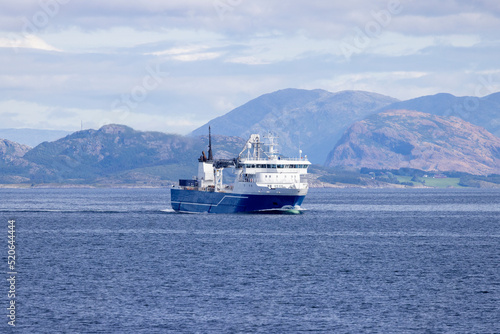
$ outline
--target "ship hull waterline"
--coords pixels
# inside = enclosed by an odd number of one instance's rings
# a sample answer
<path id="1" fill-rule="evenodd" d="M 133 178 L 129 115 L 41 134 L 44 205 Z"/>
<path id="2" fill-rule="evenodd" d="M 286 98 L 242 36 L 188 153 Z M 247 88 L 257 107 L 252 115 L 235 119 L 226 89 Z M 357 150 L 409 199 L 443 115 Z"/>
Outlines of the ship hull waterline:
<path id="1" fill-rule="evenodd" d="M 171 189 L 171 203 L 174 211 L 182 213 L 273 213 L 296 214 L 302 213 L 300 207 L 306 195 L 258 194 L 245 194 L 218 192 L 211 192 L 182 189 Z"/>

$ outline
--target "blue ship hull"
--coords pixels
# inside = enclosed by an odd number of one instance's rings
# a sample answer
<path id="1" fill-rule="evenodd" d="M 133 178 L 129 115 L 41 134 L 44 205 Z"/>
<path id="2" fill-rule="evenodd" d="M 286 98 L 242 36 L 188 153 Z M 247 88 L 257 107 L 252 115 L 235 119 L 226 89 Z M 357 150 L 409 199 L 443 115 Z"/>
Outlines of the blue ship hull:
<path id="1" fill-rule="evenodd" d="M 210 192 L 181 189 L 171 189 L 171 200 L 172 208 L 177 212 L 200 213 L 234 213 L 253 212 L 279 210 L 284 207 L 289 206 L 300 206 L 306 196 L 282 195 L 271 195 L 267 194 L 263 195 L 226 193 L 218 192 Z"/>

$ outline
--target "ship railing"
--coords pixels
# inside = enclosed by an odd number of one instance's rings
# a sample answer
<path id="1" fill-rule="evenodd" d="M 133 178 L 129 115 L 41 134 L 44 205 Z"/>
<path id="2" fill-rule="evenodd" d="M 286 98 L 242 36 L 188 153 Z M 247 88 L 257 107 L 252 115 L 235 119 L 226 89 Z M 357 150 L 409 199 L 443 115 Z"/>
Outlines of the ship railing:
<path id="1" fill-rule="evenodd" d="M 296 161 L 309 162 L 308 159 L 304 158 L 285 158 L 277 157 L 275 158 L 240 158 L 240 164 L 241 162 L 254 161 L 281 161 L 279 162 L 286 161 Z"/>
<path id="2" fill-rule="evenodd" d="M 301 190 L 299 189 L 304 189 L 308 188 L 308 187 L 307 183 L 300 183 L 298 184 L 273 184 L 267 185 L 268 188 L 273 190 L 276 189 L 296 189 Z"/>

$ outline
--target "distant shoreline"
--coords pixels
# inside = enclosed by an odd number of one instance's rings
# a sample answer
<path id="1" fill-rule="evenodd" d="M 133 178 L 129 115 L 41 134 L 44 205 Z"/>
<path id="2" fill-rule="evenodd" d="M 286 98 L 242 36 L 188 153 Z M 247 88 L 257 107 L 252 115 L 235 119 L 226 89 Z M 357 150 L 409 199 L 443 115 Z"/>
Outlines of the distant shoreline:
<path id="1" fill-rule="evenodd" d="M 37 184 L 33 185 L 27 184 L 0 184 L 0 189 L 168 189 L 172 188 L 172 185 L 147 185 L 125 184 L 108 185 L 104 184 L 84 184 L 80 185 L 70 184 L 54 184 Z M 441 187 L 421 186 L 408 186 L 388 183 L 386 184 L 381 184 L 370 186 L 366 185 L 344 184 L 339 184 L 319 183 L 310 185 L 310 189 L 324 189 L 328 188 L 347 189 L 451 189 L 449 190 L 458 189 L 500 189 L 500 185 L 489 184 L 485 186 L 477 187 L 451 187 L 445 188 Z"/>
<path id="2" fill-rule="evenodd" d="M 140 189 L 152 189 L 171 188 L 171 186 L 166 186 L 154 185 L 150 186 L 144 185 L 131 185 L 133 184 L 125 185 L 94 185 L 90 184 L 86 185 L 62 184 L 39 184 L 35 185 L 19 184 L 0 184 L 0 189 L 55 189 L 53 188 L 62 189 L 114 189 L 112 188 L 121 189 L 135 188 Z"/>

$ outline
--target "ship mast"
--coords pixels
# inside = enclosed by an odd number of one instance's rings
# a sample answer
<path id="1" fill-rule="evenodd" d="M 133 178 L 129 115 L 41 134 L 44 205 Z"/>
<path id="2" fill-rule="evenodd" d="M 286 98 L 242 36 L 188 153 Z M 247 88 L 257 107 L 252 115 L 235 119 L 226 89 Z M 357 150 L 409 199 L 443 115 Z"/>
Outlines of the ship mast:
<path id="1" fill-rule="evenodd" d="M 209 146 L 208 157 L 208 161 L 212 161 L 213 159 L 212 147 L 211 142 L 211 128 L 209 125 Z"/>

